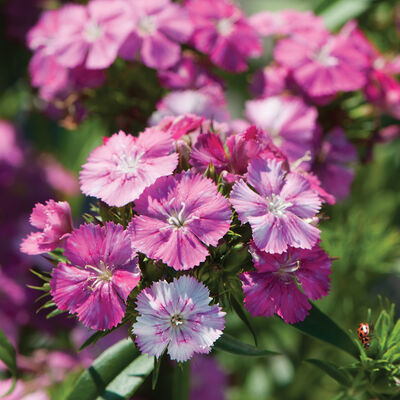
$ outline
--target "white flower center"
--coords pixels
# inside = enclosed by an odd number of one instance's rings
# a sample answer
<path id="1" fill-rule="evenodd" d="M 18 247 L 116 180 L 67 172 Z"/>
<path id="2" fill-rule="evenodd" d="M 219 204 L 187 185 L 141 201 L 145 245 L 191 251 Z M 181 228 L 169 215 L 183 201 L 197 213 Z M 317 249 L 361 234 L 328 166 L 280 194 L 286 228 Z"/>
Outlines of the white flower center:
<path id="1" fill-rule="evenodd" d="M 92 21 L 90 21 L 86 26 L 84 30 L 84 34 L 86 38 L 89 42 L 94 42 L 100 38 L 103 34 L 103 31 L 101 27 L 96 22 Z"/>
<path id="2" fill-rule="evenodd" d="M 298 270 L 300 269 L 300 261 L 298 260 L 288 260 L 286 263 L 282 264 L 279 268 L 274 274 L 279 276 L 281 279 L 285 281 L 296 280 L 296 276 L 292 274 Z"/>
<path id="3" fill-rule="evenodd" d="M 146 36 L 153 34 L 156 30 L 157 28 L 155 18 L 152 16 L 147 16 L 147 15 L 143 17 L 138 21 L 137 26 L 138 34 L 143 37 Z"/>
<path id="4" fill-rule="evenodd" d="M 223 36 L 227 36 L 231 34 L 233 30 L 234 20 L 231 18 L 224 18 L 220 20 L 219 20 L 216 25 L 216 28 L 219 34 Z"/>
<path id="5" fill-rule="evenodd" d="M 143 155 L 143 153 L 135 154 L 128 154 L 124 153 L 124 154 L 116 156 L 117 160 L 117 168 L 121 173 L 128 174 L 135 174 L 140 164 L 141 159 Z"/>
<path id="6" fill-rule="evenodd" d="M 111 282 L 112 280 L 112 272 L 109 266 L 107 266 L 101 259 L 100 263 L 100 267 L 89 265 L 85 265 L 85 269 L 91 269 L 96 272 L 97 276 L 92 276 L 87 279 L 89 281 L 93 281 L 90 287 L 89 285 L 90 290 L 95 290 L 97 286 L 98 286 L 102 283 L 107 282 Z"/>
<path id="7" fill-rule="evenodd" d="M 271 195 L 271 196 L 267 198 L 268 211 L 275 215 L 275 216 L 280 217 L 284 215 L 285 211 L 288 207 L 292 206 L 292 203 L 288 202 L 287 202 L 278 195 L 274 194 Z"/>
<path id="8" fill-rule="evenodd" d="M 180 228 L 184 226 L 186 221 L 185 222 L 184 214 L 185 208 L 186 206 L 184 202 L 182 202 L 181 205 L 182 206 L 180 210 L 173 210 L 172 209 L 170 217 L 166 220 L 170 225 L 174 225 L 175 227 Z"/>
<path id="9" fill-rule="evenodd" d="M 314 56 L 314 60 L 328 67 L 336 66 L 338 63 L 338 59 L 330 54 L 331 50 L 331 47 L 329 43 L 321 48 Z"/>
<path id="10" fill-rule="evenodd" d="M 175 314 L 174 316 L 173 314 L 170 320 L 171 326 L 175 328 L 178 327 L 182 326 L 184 324 L 184 320 L 182 316 L 179 314 Z"/>

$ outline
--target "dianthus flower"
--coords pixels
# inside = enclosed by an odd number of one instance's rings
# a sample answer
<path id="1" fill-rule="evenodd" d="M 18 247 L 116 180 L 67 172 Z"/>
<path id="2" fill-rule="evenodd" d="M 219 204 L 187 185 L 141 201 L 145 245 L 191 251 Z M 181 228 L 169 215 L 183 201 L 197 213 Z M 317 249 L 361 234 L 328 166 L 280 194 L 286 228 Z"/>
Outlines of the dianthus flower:
<path id="1" fill-rule="evenodd" d="M 117 56 L 120 47 L 132 29 L 133 23 L 127 16 L 127 6 L 125 1 L 116 0 L 112 1 L 104 0 L 91 0 L 87 6 L 79 5 L 68 5 L 61 8 L 62 16 L 56 38 L 54 39 L 55 55 L 58 62 L 65 67 L 72 68 L 82 64 L 89 69 L 103 69 L 108 67 L 113 63 Z"/>
<path id="2" fill-rule="evenodd" d="M 321 31 L 318 35 L 308 34 L 297 34 L 292 37 L 280 40 L 275 47 L 274 54 L 276 61 L 291 70 L 295 81 L 306 94 L 312 98 L 317 97 L 334 95 L 342 91 L 346 92 L 357 90 L 363 87 L 366 82 L 367 71 L 370 66 L 370 62 L 367 56 L 356 45 L 350 38 L 338 35 L 334 36 L 326 31 Z"/>
<path id="3" fill-rule="evenodd" d="M 170 136 L 160 130 L 153 130 L 142 133 L 136 138 L 121 131 L 108 138 L 103 145 L 95 149 L 88 158 L 87 163 L 83 165 L 80 174 L 81 189 L 84 194 L 99 198 L 111 206 L 121 207 L 138 198 L 146 187 L 155 182 L 157 178 L 171 174 L 177 165 L 177 155 L 174 151 L 174 144 Z"/>
<path id="4" fill-rule="evenodd" d="M 179 5 L 166 0 L 127 0 L 130 7 L 129 15 L 134 23 L 134 27 L 130 34 L 120 49 L 120 55 L 124 58 L 131 60 L 135 58 L 137 52 L 140 50 L 141 59 L 146 66 L 157 69 L 166 69 L 178 62 L 181 54 L 180 43 L 187 41 L 192 33 L 192 25 L 188 17 L 186 10 Z"/>
<path id="5" fill-rule="evenodd" d="M 309 249 L 318 241 L 320 231 L 310 223 L 320 208 L 321 202 L 317 194 L 311 190 L 310 185 L 306 178 L 297 173 L 287 172 L 283 169 L 283 161 L 272 159 L 265 160 L 257 157 L 249 164 L 246 184 L 242 179 L 234 185 L 231 194 L 231 202 L 242 223 L 249 222 L 252 229 L 254 242 L 260 249 L 269 253 L 283 253 L 289 246 Z M 249 183 L 255 191 L 250 188 Z"/>
<path id="6" fill-rule="evenodd" d="M 256 271 L 247 272 L 240 275 L 245 296 L 244 302 L 247 309 L 253 316 L 262 316 L 269 317 L 276 313 L 287 322 L 292 324 L 304 320 L 311 306 L 307 299 L 315 300 L 327 295 L 329 290 L 331 266 L 331 260 L 325 252 L 317 245 L 308 250 L 288 248 L 287 252 L 279 255 L 275 254 L 269 254 L 258 249 L 253 245 L 250 249 L 252 254 Z"/>
<path id="7" fill-rule="evenodd" d="M 241 10 L 229 1 L 225 0 L 214 1 L 212 0 L 190 0 L 185 2 L 195 29 L 193 34 L 192 41 L 197 50 L 209 55 L 212 62 L 220 67 L 233 72 L 241 72 L 247 69 L 247 59 L 250 57 L 259 57 L 262 52 L 262 48 L 260 39 L 257 33 L 249 24 Z"/>
<path id="8" fill-rule="evenodd" d="M 316 126 L 317 115 L 317 111 L 314 107 L 306 105 L 301 98 L 291 96 L 276 96 L 258 100 L 246 101 L 246 116 L 251 122 L 266 131 L 272 138 L 275 145 L 279 147 L 288 158 L 290 162 L 294 162 L 304 156 L 312 147 L 312 142 Z"/>
<path id="9" fill-rule="evenodd" d="M 138 215 L 134 217 L 128 228 L 131 235 L 134 248 L 152 258 L 161 260 L 168 265 L 178 270 L 190 269 L 204 261 L 208 254 L 207 246 L 216 246 L 220 238 L 228 231 L 230 224 L 231 212 L 228 201 L 220 194 L 212 181 L 190 171 L 173 176 L 160 178 L 153 185 L 146 189 L 136 202 L 134 208 Z"/>
<path id="10" fill-rule="evenodd" d="M 183 362 L 189 359 L 196 353 L 209 353 L 214 342 L 221 336 L 225 323 L 225 314 L 218 305 L 209 305 L 211 300 L 208 289 L 194 278 L 189 276 L 182 276 L 171 283 L 164 281 L 155 282 L 150 288 L 145 289 L 137 296 L 137 309 L 139 316 L 133 326 L 132 332 L 136 335 L 136 343 L 142 352 L 151 356 L 159 357 L 168 346 L 167 351 L 171 359 Z"/>
<path id="11" fill-rule="evenodd" d="M 41 231 L 39 232 L 34 232 L 22 241 L 20 248 L 22 252 L 32 255 L 44 253 L 55 250 L 56 248 L 61 246 L 69 235 L 73 228 L 70 205 L 66 202 L 56 202 L 51 199 L 46 202 L 46 204 L 37 203 L 34 208 L 30 217 L 30 224 Z"/>
<path id="12" fill-rule="evenodd" d="M 348 141 L 344 132 L 340 127 L 336 127 L 329 132 L 327 134 L 319 145 L 319 149 L 317 153 L 315 162 L 313 166 L 313 170 L 321 181 L 321 186 L 338 200 L 342 200 L 348 196 L 354 175 L 354 172 L 349 168 L 348 164 L 356 160 L 357 156 L 357 152 L 354 146 Z"/>
<path id="13" fill-rule="evenodd" d="M 78 318 L 85 326 L 97 330 L 109 329 L 117 325 L 123 318 L 126 306 L 125 302 L 132 289 L 136 287 L 140 279 L 140 272 L 134 252 L 128 234 L 121 225 L 117 225 L 112 222 L 108 222 L 103 226 L 91 224 L 84 224 L 74 231 L 66 242 L 64 255 L 70 263 L 60 263 L 53 271 L 50 283 L 53 300 L 59 309 L 78 314 Z"/>

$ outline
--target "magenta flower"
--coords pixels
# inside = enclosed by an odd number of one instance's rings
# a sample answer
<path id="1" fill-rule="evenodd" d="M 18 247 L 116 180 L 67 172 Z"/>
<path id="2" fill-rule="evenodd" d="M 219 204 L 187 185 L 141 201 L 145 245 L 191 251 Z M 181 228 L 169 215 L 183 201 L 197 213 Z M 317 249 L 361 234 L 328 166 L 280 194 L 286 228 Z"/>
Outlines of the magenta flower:
<path id="1" fill-rule="evenodd" d="M 173 176 L 160 178 L 153 185 L 146 189 L 136 202 L 134 208 L 138 215 L 134 217 L 128 228 L 132 238 L 133 247 L 153 259 L 159 259 L 177 270 L 184 270 L 192 268 L 205 260 L 208 254 L 207 246 L 216 246 L 219 240 L 228 230 L 230 225 L 231 213 L 228 201 L 220 194 L 212 181 L 190 171 Z"/>
<path id="2" fill-rule="evenodd" d="M 62 246 L 63 242 L 70 234 L 73 228 L 70 205 L 66 202 L 56 202 L 51 199 L 46 202 L 46 204 L 37 203 L 34 208 L 30 217 L 30 224 L 41 231 L 39 232 L 33 232 L 21 242 L 20 250 L 25 253 L 32 255 L 44 253 L 55 250 L 58 247 Z"/>
<path id="3" fill-rule="evenodd" d="M 228 0 L 221 0 L 217 1 L 209 0 L 187 0 L 186 5 L 195 28 L 192 39 L 194 46 L 200 51 L 209 55 L 212 62 L 220 67 L 233 72 L 241 72 L 247 70 L 247 59 L 251 57 L 259 57 L 262 53 L 262 48 L 260 39 L 256 31 L 251 27 L 242 11 Z"/>
<path id="4" fill-rule="evenodd" d="M 321 186 L 338 200 L 342 200 L 348 196 L 354 176 L 354 172 L 349 168 L 348 164 L 357 160 L 357 152 L 354 146 L 348 141 L 344 132 L 340 127 L 338 127 L 328 132 L 320 145 L 313 168 L 313 170 L 317 175 L 321 182 Z"/>
<path id="5" fill-rule="evenodd" d="M 269 65 L 263 69 L 258 71 L 254 74 L 253 79 L 250 85 L 250 90 L 254 97 L 262 98 L 267 97 L 274 96 L 282 94 L 283 91 L 287 89 L 288 83 L 289 72 L 287 68 L 277 65 Z"/>
<path id="6" fill-rule="evenodd" d="M 134 23 L 134 28 L 120 49 L 120 55 L 124 58 L 132 61 L 135 57 L 136 53 L 140 50 L 141 59 L 146 66 L 157 69 L 165 69 L 171 67 L 179 61 L 181 51 L 180 44 L 187 41 L 192 33 L 192 25 L 188 17 L 186 10 L 177 4 L 171 3 L 170 0 L 129 0 L 128 2 L 131 7 L 129 15 Z"/>
<path id="7" fill-rule="evenodd" d="M 95 149 L 88 158 L 87 163 L 83 165 L 80 174 L 81 189 L 84 194 L 99 198 L 111 206 L 121 207 L 138 198 L 146 187 L 155 182 L 157 178 L 171 174 L 177 166 L 177 155 L 174 151 L 174 144 L 170 136 L 160 130 L 153 129 L 142 133 L 136 138 L 121 131 L 108 138 L 105 144 Z"/>
<path id="8" fill-rule="evenodd" d="M 276 96 L 258 100 L 246 101 L 246 117 L 254 124 L 265 130 L 272 138 L 274 142 L 287 156 L 290 162 L 294 162 L 304 156 L 311 149 L 316 125 L 317 115 L 317 111 L 314 107 L 306 105 L 302 99 L 294 96 Z"/>
<path id="9" fill-rule="evenodd" d="M 307 299 L 316 300 L 328 294 L 330 284 L 331 260 L 328 256 L 319 246 L 315 246 L 309 250 L 288 248 L 287 252 L 280 255 L 271 255 L 259 250 L 254 246 L 250 246 L 256 271 L 248 272 L 241 275 L 245 297 L 245 305 L 248 311 L 254 316 L 262 316 L 269 317 L 276 313 L 287 322 L 292 324 L 304 320 L 311 306 Z"/>
<path id="10" fill-rule="evenodd" d="M 112 222 L 108 222 L 103 226 L 91 224 L 84 224 L 74 231 L 66 242 L 64 255 L 71 264 L 61 263 L 53 271 L 50 283 L 52 297 L 58 308 L 78 315 L 78 319 L 86 326 L 96 330 L 110 329 L 120 323 L 124 315 L 126 306 L 125 302 L 132 289 L 136 287 L 140 279 L 140 271 L 137 264 L 137 259 L 131 246 L 131 242 L 128 234 L 121 225 L 117 225 Z"/>
<path id="11" fill-rule="evenodd" d="M 72 68 L 82 64 L 89 69 L 103 69 L 108 67 L 113 63 L 117 56 L 120 47 L 132 29 L 133 25 L 132 21 L 127 17 L 127 5 L 124 1 L 116 0 L 112 1 L 104 0 L 91 0 L 87 6 L 75 5 L 68 5 L 63 7 L 60 12 L 62 13 L 60 17 L 61 21 L 57 35 L 54 41 L 55 55 L 58 62 L 65 67 Z"/>
<path id="12" fill-rule="evenodd" d="M 321 31 L 318 35 L 310 34 L 297 34 L 290 38 L 280 40 L 275 47 L 274 55 L 276 60 L 284 66 L 290 69 L 296 82 L 305 93 L 312 98 L 317 97 L 334 95 L 341 91 L 347 92 L 357 90 L 363 87 L 366 82 L 366 72 L 370 65 L 368 57 L 354 43 L 351 39 L 343 36 L 332 36 L 326 31 Z"/>
<path id="13" fill-rule="evenodd" d="M 289 10 L 283 10 L 279 12 L 271 12 L 265 11 L 252 15 L 249 19 L 250 25 L 254 27 L 259 34 L 263 36 L 277 35 L 284 36 L 299 33 L 312 33 L 317 35 L 319 31 L 324 31 L 324 26 L 323 19 L 308 11 L 303 12 L 287 9 Z"/>
<path id="14" fill-rule="evenodd" d="M 159 357 L 168 346 L 167 351 L 171 359 L 183 362 L 189 359 L 196 353 L 209 353 L 213 344 L 221 335 L 225 325 L 225 314 L 218 305 L 209 305 L 211 300 L 209 291 L 204 284 L 189 276 L 182 276 L 171 283 L 164 281 L 155 282 L 150 288 L 145 289 L 137 296 L 137 310 L 140 314 L 133 326 L 132 332 L 136 335 L 136 343 L 142 352 L 151 356 Z"/>
<path id="15" fill-rule="evenodd" d="M 173 91 L 167 94 L 157 105 L 157 111 L 153 113 L 150 119 L 150 123 L 154 125 L 159 123 L 164 118 L 168 116 L 178 116 L 184 114 L 192 114 L 200 116 L 220 122 L 225 122 L 230 118 L 224 93 L 221 87 L 215 85 L 211 86 L 208 86 L 198 90 L 193 90 Z"/>
<path id="16" fill-rule="evenodd" d="M 231 202 L 236 211 L 242 223 L 249 222 L 252 229 L 254 242 L 260 249 L 269 253 L 283 253 L 289 247 L 310 249 L 318 240 L 320 231 L 309 223 L 321 207 L 321 202 L 317 194 L 311 190 L 309 181 L 299 174 L 292 172 L 286 172 L 283 168 L 283 162 L 272 159 L 265 160 L 257 157 L 249 164 L 247 176 L 247 185 L 242 179 L 234 185 L 231 194 Z M 249 183 L 256 191 L 251 190 Z"/>

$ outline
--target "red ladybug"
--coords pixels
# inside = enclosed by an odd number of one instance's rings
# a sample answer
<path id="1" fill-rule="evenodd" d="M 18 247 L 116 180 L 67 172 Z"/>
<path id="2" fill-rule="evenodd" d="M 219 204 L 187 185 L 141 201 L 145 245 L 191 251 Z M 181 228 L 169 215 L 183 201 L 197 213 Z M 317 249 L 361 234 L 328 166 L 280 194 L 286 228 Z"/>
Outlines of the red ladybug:
<path id="1" fill-rule="evenodd" d="M 370 331 L 368 323 L 360 323 L 360 324 L 357 331 L 358 332 L 358 336 L 360 340 L 361 340 L 369 335 Z"/>
<path id="2" fill-rule="evenodd" d="M 368 349 L 370 345 L 370 339 L 367 335 L 366 337 L 362 337 L 361 340 L 361 342 L 365 349 Z"/>

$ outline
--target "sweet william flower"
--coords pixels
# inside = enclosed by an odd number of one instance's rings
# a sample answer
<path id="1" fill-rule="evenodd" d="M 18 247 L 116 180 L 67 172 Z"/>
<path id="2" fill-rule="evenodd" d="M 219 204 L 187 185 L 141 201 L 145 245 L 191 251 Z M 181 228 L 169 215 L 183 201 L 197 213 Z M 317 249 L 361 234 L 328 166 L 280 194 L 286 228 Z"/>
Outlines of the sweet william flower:
<path id="1" fill-rule="evenodd" d="M 167 133 L 153 128 L 142 133 L 136 138 L 121 131 L 108 138 L 103 145 L 97 148 L 90 154 L 87 163 L 83 165 L 80 174 L 81 191 L 85 194 L 99 198 L 111 206 L 121 207 L 138 198 L 146 187 L 155 182 L 157 178 L 171 174 L 176 167 L 178 162 L 177 155 L 174 151 L 174 144 L 172 139 Z"/>
<path id="2" fill-rule="evenodd" d="M 191 40 L 195 48 L 204 53 L 209 55 L 212 62 L 220 67 L 233 72 L 244 72 L 247 68 L 247 59 L 251 57 L 257 57 L 261 56 L 262 50 L 261 41 L 255 29 L 251 27 L 242 11 L 231 2 L 227 0 L 221 0 L 217 1 L 209 0 L 187 0 L 186 5 L 194 26 L 194 32 Z"/>
<path id="3" fill-rule="evenodd" d="M 134 248 L 151 258 L 160 260 L 177 270 L 184 270 L 192 268 L 205 260 L 208 254 L 207 246 L 216 246 L 220 238 L 228 231 L 230 224 L 231 212 L 228 201 L 218 192 L 214 182 L 190 171 L 181 173 L 175 176 L 164 177 L 157 180 L 153 185 L 146 189 L 136 202 L 134 208 L 138 215 L 134 218 L 128 227 Z"/>
<path id="4" fill-rule="evenodd" d="M 109 329 L 117 325 L 122 319 L 125 313 L 127 297 L 140 281 L 140 271 L 137 264 L 137 259 L 131 246 L 131 242 L 128 234 L 121 225 L 117 225 L 112 222 L 108 222 L 103 226 L 91 224 L 84 224 L 74 231 L 66 242 L 64 255 L 71 263 L 59 263 L 58 267 L 53 270 L 52 277 L 50 282 L 51 294 L 55 303 L 59 309 L 78 314 L 78 318 L 85 326 L 97 330 Z"/>
<path id="5" fill-rule="evenodd" d="M 307 299 L 315 300 L 327 295 L 329 290 L 331 266 L 331 260 L 325 252 L 317 245 L 308 250 L 289 248 L 282 254 L 269 254 L 260 250 L 253 244 L 250 248 L 256 270 L 241 274 L 245 298 L 244 302 L 247 309 L 253 316 L 262 316 L 269 317 L 276 313 L 287 322 L 292 324 L 304 320 L 311 306 Z"/>
<path id="6" fill-rule="evenodd" d="M 249 222 L 253 232 L 253 238 L 257 247 L 268 253 L 283 253 L 290 246 L 297 248 L 311 249 L 318 239 L 320 231 L 310 223 L 320 208 L 321 201 L 316 192 L 312 190 L 307 179 L 297 173 L 284 171 L 283 162 L 275 159 L 268 159 L 256 158 L 249 164 L 246 184 L 242 179 L 234 185 L 231 194 L 231 202 L 242 223 Z"/>
<path id="7" fill-rule="evenodd" d="M 41 231 L 39 232 L 33 232 L 21 242 L 20 250 L 25 253 L 32 255 L 44 253 L 54 250 L 62 245 L 73 229 L 70 205 L 66 202 L 56 202 L 51 199 L 44 204 L 38 203 L 35 206 L 30 217 L 30 224 Z"/>
<path id="8" fill-rule="evenodd" d="M 181 276 L 180 278 L 176 278 L 170 283 L 163 281 L 156 282 L 149 288 L 144 289 L 137 297 L 137 309 L 139 316 L 133 326 L 132 332 L 136 335 L 136 343 L 142 352 L 151 356 L 159 357 L 166 348 L 171 359 L 181 362 L 187 361 L 196 353 L 209 353 L 214 342 L 221 336 L 225 323 L 225 314 L 218 305 L 209 305 L 211 300 L 208 289 L 194 278 L 189 276 Z"/>

